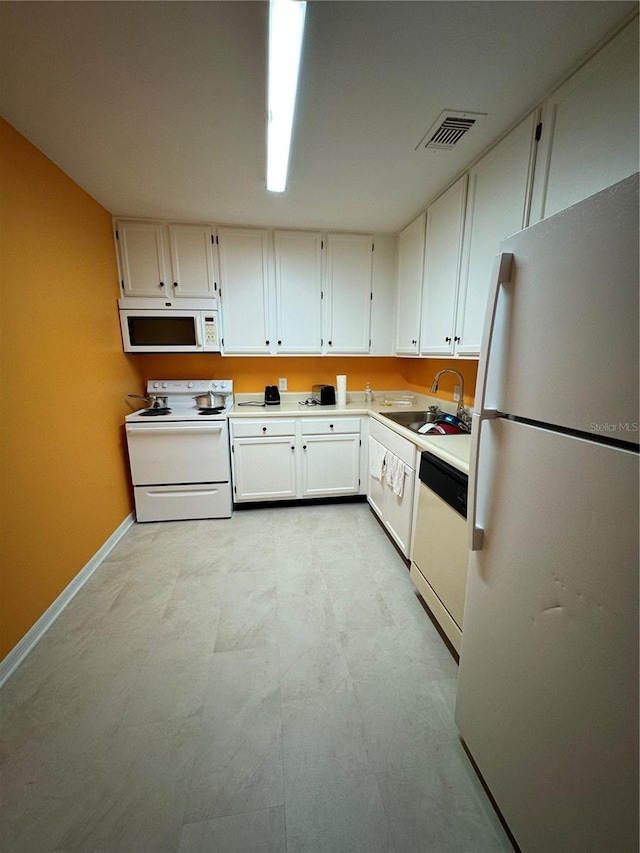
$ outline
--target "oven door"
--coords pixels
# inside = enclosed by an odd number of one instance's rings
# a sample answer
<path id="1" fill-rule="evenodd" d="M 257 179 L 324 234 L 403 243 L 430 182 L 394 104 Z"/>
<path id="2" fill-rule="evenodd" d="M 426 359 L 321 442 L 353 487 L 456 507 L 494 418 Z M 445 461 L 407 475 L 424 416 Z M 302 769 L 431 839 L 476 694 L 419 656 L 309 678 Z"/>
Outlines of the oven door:
<path id="1" fill-rule="evenodd" d="M 230 466 L 227 419 L 215 421 L 197 422 L 159 422 L 126 424 L 126 430 L 133 486 L 215 483 L 230 481 Z"/>

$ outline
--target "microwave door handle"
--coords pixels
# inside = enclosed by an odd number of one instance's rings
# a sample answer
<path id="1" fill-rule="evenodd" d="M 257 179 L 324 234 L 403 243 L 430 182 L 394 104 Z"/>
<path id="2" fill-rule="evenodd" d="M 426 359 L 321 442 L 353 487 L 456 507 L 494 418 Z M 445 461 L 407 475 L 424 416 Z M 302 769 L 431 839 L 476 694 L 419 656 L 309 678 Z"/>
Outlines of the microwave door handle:
<path id="1" fill-rule="evenodd" d="M 202 332 L 202 328 L 203 318 L 202 314 L 196 315 L 195 329 L 196 345 L 198 349 L 203 349 Z"/>

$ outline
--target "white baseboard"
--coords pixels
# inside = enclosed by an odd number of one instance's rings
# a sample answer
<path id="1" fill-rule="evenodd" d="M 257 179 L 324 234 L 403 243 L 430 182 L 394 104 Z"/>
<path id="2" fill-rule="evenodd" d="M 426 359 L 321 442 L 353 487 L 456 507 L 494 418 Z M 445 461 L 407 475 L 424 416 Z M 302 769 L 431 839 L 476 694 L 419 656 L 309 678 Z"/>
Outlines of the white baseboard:
<path id="1" fill-rule="evenodd" d="M 0 663 L 0 688 L 5 683 L 36 645 L 82 587 L 106 558 L 134 522 L 134 517 L 131 512 L 125 519 L 42 615 L 27 633 Z"/>

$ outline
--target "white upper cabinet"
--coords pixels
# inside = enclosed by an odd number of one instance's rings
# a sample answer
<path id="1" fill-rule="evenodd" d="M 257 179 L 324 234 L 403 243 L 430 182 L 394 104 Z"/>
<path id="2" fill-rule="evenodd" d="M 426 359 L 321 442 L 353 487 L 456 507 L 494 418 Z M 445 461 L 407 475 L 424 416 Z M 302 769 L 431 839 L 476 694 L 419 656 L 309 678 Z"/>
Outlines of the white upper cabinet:
<path id="1" fill-rule="evenodd" d="M 423 277 L 426 214 L 422 213 L 402 231 L 399 238 L 398 255 L 398 281 L 397 298 L 396 341 L 395 350 L 397 354 L 418 354 Z"/>
<path id="2" fill-rule="evenodd" d="M 638 24 L 636 19 L 572 76 L 544 102 L 542 114 L 542 135 L 538 153 L 532 205 L 532 222 L 545 218 L 625 178 L 638 170 Z"/>
<path id="3" fill-rule="evenodd" d="M 318 232 L 288 231 L 274 231 L 276 299 L 276 348 L 279 353 L 313 354 L 322 352 L 321 316 L 322 286 L 322 235 Z"/>
<path id="4" fill-rule="evenodd" d="M 208 226 L 181 224 L 170 224 L 168 228 L 172 273 L 171 288 L 175 297 L 210 298 L 217 296 L 217 285 L 214 272 L 214 259 L 212 229 Z"/>
<path id="5" fill-rule="evenodd" d="M 502 239 L 527 226 L 533 158 L 538 111 L 535 111 L 504 138 L 470 170 L 469 177 L 458 312 L 454 337 L 455 353 L 461 355 L 479 355 L 481 338 L 493 260 Z"/>
<path id="6" fill-rule="evenodd" d="M 119 253 L 122 295 L 127 296 L 156 297 L 169 298 L 172 291 L 165 262 L 166 254 L 166 244 L 165 229 L 162 224 L 136 221 L 117 221 L 116 226 L 116 237 Z"/>
<path id="7" fill-rule="evenodd" d="M 326 352 L 332 354 L 368 353 L 370 348 L 370 327 L 372 292 L 372 269 L 373 239 L 371 235 L 359 234 L 329 233 L 327 237 L 324 293 L 325 297 L 326 319 L 325 334 Z"/>
<path id="8" fill-rule="evenodd" d="M 185 224 L 170 224 L 153 222 L 118 220 L 116 224 L 116 236 L 119 253 L 122 295 L 126 297 L 155 297 L 167 300 L 183 298 L 200 298 L 213 299 L 217 297 L 217 287 L 215 275 L 215 262 L 212 231 L 209 226 Z"/>
<path id="9" fill-rule="evenodd" d="M 218 242 L 221 288 L 221 303 L 223 319 L 223 351 L 228 354 L 238 353 L 249 354 L 269 354 L 271 347 L 271 314 L 268 266 L 269 235 L 267 230 L 221 227 L 218 230 Z"/>
<path id="10" fill-rule="evenodd" d="M 425 256 L 425 266 L 420 339 L 420 353 L 430 355 L 452 355 L 454 351 L 454 337 L 465 209 L 467 189 L 467 177 L 463 176 L 427 210 Z"/>

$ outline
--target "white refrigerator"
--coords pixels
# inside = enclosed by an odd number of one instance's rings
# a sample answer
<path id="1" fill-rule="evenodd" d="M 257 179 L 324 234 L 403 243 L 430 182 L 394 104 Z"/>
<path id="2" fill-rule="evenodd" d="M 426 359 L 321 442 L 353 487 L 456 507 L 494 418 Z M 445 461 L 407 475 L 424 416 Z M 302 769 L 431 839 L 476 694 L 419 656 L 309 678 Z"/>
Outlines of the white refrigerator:
<path id="1" fill-rule="evenodd" d="M 627 853 L 638 850 L 638 441 L 638 306 L 638 174 L 504 240 L 496 260 L 485 326 L 473 419 L 468 526 L 470 553 L 455 719 L 463 741 L 523 853 Z"/>

